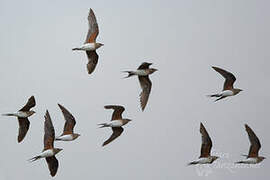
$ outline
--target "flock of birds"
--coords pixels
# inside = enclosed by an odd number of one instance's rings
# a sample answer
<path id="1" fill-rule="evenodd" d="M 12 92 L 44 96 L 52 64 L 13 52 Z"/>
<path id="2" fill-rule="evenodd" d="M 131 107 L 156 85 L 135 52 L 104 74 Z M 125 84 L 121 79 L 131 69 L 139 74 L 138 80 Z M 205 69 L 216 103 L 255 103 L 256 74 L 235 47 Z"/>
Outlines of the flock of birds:
<path id="1" fill-rule="evenodd" d="M 55 176 L 56 175 L 59 163 L 55 156 L 58 153 L 63 149 L 59 148 L 54 148 L 54 141 L 72 141 L 78 138 L 81 135 L 73 132 L 76 121 L 72 114 L 62 105 L 58 104 L 59 107 L 64 115 L 65 121 L 63 132 L 60 136 L 55 137 L 55 132 L 51 118 L 48 110 L 46 111 L 44 125 L 44 149 L 40 154 L 28 160 L 32 162 L 45 157 L 51 176 Z M 95 50 L 104 45 L 95 41 L 99 33 L 99 29 L 95 15 L 91 8 L 88 17 L 89 27 L 87 36 L 85 42 L 82 46 L 71 49 L 76 50 L 85 51 L 88 58 L 87 68 L 88 74 L 94 73 L 99 57 Z M 128 74 L 125 78 L 133 76 L 138 76 L 138 77 L 142 91 L 140 95 L 140 103 L 142 111 L 144 111 L 148 101 L 151 90 L 152 84 L 148 76 L 158 70 L 154 68 L 149 68 L 152 63 L 144 62 L 134 71 L 123 71 Z M 124 130 L 122 127 L 132 120 L 126 118 L 122 118 L 122 114 L 125 109 L 123 106 L 117 105 L 108 105 L 104 108 L 114 110 L 110 122 L 98 124 L 100 128 L 111 127 L 113 132 L 111 136 L 101 145 L 104 146 L 110 143 L 121 135 Z M 18 118 L 19 125 L 18 142 L 19 144 L 25 138 L 30 126 L 30 121 L 27 119 L 36 112 L 30 109 L 36 106 L 36 102 L 34 96 L 31 96 L 25 106 L 15 113 L 2 114 L 5 116 L 14 116 Z M 202 123 L 200 125 L 200 131 L 202 139 L 201 152 L 199 159 L 188 164 L 188 165 L 203 164 L 210 164 L 220 157 L 211 155 L 212 141 L 207 131 Z M 252 129 L 245 123 L 245 128 L 251 144 L 248 155 L 244 155 L 246 159 L 235 163 L 253 164 L 260 163 L 265 157 L 258 156 L 258 153 L 261 147 L 260 141 Z M 227 97 L 236 95 L 243 90 L 232 87 L 236 80 L 235 76 L 231 73 L 218 67 L 211 67 L 223 76 L 225 80 L 222 92 L 215 94 L 209 95 L 209 97 L 215 97 L 217 101 Z"/>

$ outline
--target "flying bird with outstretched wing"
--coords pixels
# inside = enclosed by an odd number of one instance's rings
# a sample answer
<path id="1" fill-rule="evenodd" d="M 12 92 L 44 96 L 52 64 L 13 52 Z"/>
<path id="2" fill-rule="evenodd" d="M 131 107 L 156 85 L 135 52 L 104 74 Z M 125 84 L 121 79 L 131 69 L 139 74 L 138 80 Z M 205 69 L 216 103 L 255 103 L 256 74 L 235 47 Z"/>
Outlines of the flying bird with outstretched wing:
<path id="1" fill-rule="evenodd" d="M 88 74 L 91 74 L 95 69 L 98 62 L 98 59 L 99 57 L 96 51 L 99 48 L 105 44 L 95 42 L 97 41 L 96 40 L 96 39 L 99 33 L 99 29 L 95 14 L 94 13 L 92 9 L 90 8 L 88 19 L 89 27 L 87 36 L 85 41 L 83 45 L 79 47 L 74 48 L 71 50 L 76 50 L 85 51 L 88 59 L 87 68 Z"/>
<path id="2" fill-rule="evenodd" d="M 151 74 L 158 70 L 154 68 L 149 68 L 150 65 L 152 65 L 152 63 L 149 63 L 145 62 L 141 64 L 136 71 L 123 71 L 129 74 L 124 78 L 126 78 L 137 75 L 138 77 L 142 91 L 140 94 L 140 104 L 143 112 L 147 104 L 150 94 L 152 86 L 152 83 L 149 77 L 150 73 Z"/>
<path id="3" fill-rule="evenodd" d="M 124 112 L 125 108 L 123 106 L 115 105 L 109 105 L 105 106 L 105 109 L 113 109 L 114 111 L 112 115 L 111 122 L 98 124 L 98 125 L 102 126 L 99 128 L 110 127 L 111 127 L 113 132 L 111 136 L 104 142 L 102 146 L 104 146 L 110 143 L 121 135 L 124 130 L 122 126 L 126 125 L 127 123 L 131 121 L 130 119 L 122 118 L 122 113 Z"/>
<path id="4" fill-rule="evenodd" d="M 210 164 L 214 162 L 215 160 L 219 158 L 220 157 L 215 156 L 211 156 L 212 141 L 207 131 L 202 123 L 200 123 L 200 131 L 202 139 L 201 149 L 201 153 L 199 159 L 195 161 L 189 163 L 188 165 L 205 164 Z"/>
<path id="5" fill-rule="evenodd" d="M 18 143 L 22 142 L 22 141 L 25 137 L 29 129 L 30 125 L 30 120 L 29 122 L 28 117 L 32 116 L 35 112 L 35 111 L 29 109 L 34 108 L 36 104 L 34 96 L 31 96 L 28 100 L 28 101 L 25 106 L 18 111 L 19 112 L 3 114 L 1 115 L 6 116 L 13 116 L 17 117 L 19 124 L 19 130 L 18 137 L 17 139 Z"/>
<path id="6" fill-rule="evenodd" d="M 236 80 L 235 76 L 232 73 L 218 67 L 213 67 L 215 66 L 211 67 L 225 78 L 225 81 L 223 87 L 223 91 L 220 93 L 209 95 L 207 96 L 210 97 L 214 97 L 218 98 L 214 101 L 218 101 L 224 98 L 237 95 L 238 93 L 242 91 L 242 89 L 233 88 L 235 87 L 233 85 Z"/>
<path id="7" fill-rule="evenodd" d="M 34 157 L 29 160 L 31 162 L 33 162 L 39 159 L 44 158 L 45 158 L 48 165 L 49 170 L 52 177 L 56 175 L 58 169 L 59 163 L 55 156 L 55 155 L 61 151 L 63 150 L 59 148 L 54 148 L 55 132 L 50 115 L 47 109 L 45 116 L 44 127 L 44 148 L 42 152 L 38 155 Z"/>
<path id="8" fill-rule="evenodd" d="M 245 123 L 245 128 L 249 138 L 250 144 L 251 144 L 250 147 L 248 155 L 243 155 L 246 156 L 246 159 L 235 163 L 246 164 L 255 164 L 259 163 L 265 159 L 265 157 L 259 156 L 258 153 L 261 147 L 261 144 L 258 138 L 252 129 L 246 124 Z"/>

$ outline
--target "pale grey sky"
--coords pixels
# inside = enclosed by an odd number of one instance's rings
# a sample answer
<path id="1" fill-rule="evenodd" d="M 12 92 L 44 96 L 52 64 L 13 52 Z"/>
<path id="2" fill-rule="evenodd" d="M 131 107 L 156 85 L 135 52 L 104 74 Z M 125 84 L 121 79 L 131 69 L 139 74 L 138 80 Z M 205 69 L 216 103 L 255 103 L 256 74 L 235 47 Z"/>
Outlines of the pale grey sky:
<path id="1" fill-rule="evenodd" d="M 18 121 L 11 117 L 2 117 L 0 130 L 1 142 L 0 180 L 13 180 L 21 178 L 32 180 L 37 179 L 44 180 L 51 179 L 45 159 L 31 164 L 26 161 L 43 150 L 43 126 L 45 110 L 49 110 L 55 127 L 56 135 L 61 134 L 64 122 L 63 117 L 56 103 L 61 103 L 72 112 L 77 120 L 75 131 L 83 135 L 73 142 L 57 142 L 54 146 L 65 149 L 57 155 L 60 165 L 55 179 L 90 179 L 147 180 L 151 179 L 162 180 L 166 178 L 171 180 L 186 179 L 269 179 L 269 164 L 270 145 L 269 126 L 270 86 L 267 79 L 269 75 L 270 41 L 269 0 L 210 0 L 146 1 L 142 0 L 132 1 L 40 1 L 28 0 L 22 1 L 0 0 L 0 74 L 1 80 L 0 113 L 19 110 L 31 95 L 35 95 L 37 105 L 34 109 L 37 113 L 30 118 L 31 126 L 27 136 L 21 144 L 17 144 Z M 100 58 L 95 72 L 89 77 L 86 70 L 87 57 L 84 52 L 71 52 L 72 48 L 84 42 L 87 31 L 87 18 L 89 7 L 93 9 L 97 17 L 100 29 L 98 40 L 106 45 L 98 50 Z M 139 105 L 139 94 L 141 90 L 137 78 L 123 79 L 122 71 L 136 68 L 144 61 L 154 62 L 153 67 L 160 70 L 151 76 L 153 87 L 145 112 L 141 112 Z M 199 129 L 199 122 L 203 122 L 213 140 L 213 149 L 224 157 L 202 172 L 209 172 L 208 176 L 199 176 L 198 168 L 185 166 L 188 162 L 197 158 L 200 152 L 201 140 Z M 112 113 L 102 107 L 107 104 L 120 104 L 126 107 L 123 116 L 134 120 L 126 126 L 123 135 L 103 149 L 101 145 L 111 134 L 111 129 L 98 129 L 96 124 L 109 121 Z M 249 124 L 261 141 L 262 147 L 260 154 L 267 157 L 257 168 L 219 168 L 216 166 L 232 166 L 234 162 L 242 159 L 241 154 L 246 154 L 250 146 L 244 127 L 245 123 Z M 237 79 L 235 86 L 244 90 L 238 95 L 215 103 L 204 95 L 220 91 L 224 80 L 218 73 L 211 69 L 212 65 L 218 66 L 234 73 Z"/>

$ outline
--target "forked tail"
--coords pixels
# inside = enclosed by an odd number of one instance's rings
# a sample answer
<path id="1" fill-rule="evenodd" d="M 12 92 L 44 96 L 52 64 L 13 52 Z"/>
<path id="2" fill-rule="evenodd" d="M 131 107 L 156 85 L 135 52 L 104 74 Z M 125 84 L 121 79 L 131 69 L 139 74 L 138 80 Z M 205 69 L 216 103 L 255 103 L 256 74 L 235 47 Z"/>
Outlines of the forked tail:
<path id="1" fill-rule="evenodd" d="M 33 162 L 41 158 L 41 156 L 36 156 L 28 160 L 29 162 Z"/>
<path id="2" fill-rule="evenodd" d="M 107 123 L 102 123 L 97 125 L 101 126 L 99 128 L 109 127 L 111 126 L 107 125 Z"/>
<path id="3" fill-rule="evenodd" d="M 199 163 L 197 161 L 193 161 L 193 162 L 188 163 L 188 165 L 195 165 Z"/>
<path id="4" fill-rule="evenodd" d="M 129 74 L 125 77 L 123 78 L 127 78 L 135 75 L 136 74 L 132 71 L 124 71 L 122 72 L 127 73 Z"/>
<path id="5" fill-rule="evenodd" d="M 13 113 L 5 113 L 7 114 L 2 114 L 2 116 L 15 116 L 15 114 Z"/>

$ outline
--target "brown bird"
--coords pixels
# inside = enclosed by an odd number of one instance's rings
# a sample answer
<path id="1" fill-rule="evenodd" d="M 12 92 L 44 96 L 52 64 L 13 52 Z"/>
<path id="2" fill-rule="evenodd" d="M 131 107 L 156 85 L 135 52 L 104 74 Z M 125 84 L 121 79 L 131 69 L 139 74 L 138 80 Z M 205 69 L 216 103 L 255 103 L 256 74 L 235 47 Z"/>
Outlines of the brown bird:
<path id="1" fill-rule="evenodd" d="M 237 94 L 243 90 L 241 89 L 237 89 L 233 87 L 233 85 L 236 80 L 235 76 L 231 73 L 227 71 L 220 68 L 216 67 L 213 66 L 212 68 L 219 73 L 225 78 L 224 86 L 223 87 L 223 91 L 221 93 L 210 95 L 207 96 L 212 97 L 219 97 L 214 101 L 217 101 L 227 97 L 236 95 Z"/>
<path id="2" fill-rule="evenodd" d="M 89 26 L 88 33 L 86 39 L 84 43 L 81 47 L 71 49 L 73 50 L 77 50 L 86 51 L 86 53 L 88 58 L 88 62 L 87 66 L 88 74 L 90 74 L 95 70 L 96 64 L 97 66 L 99 56 L 98 55 L 96 52 L 96 48 L 97 49 L 104 45 L 105 44 L 100 43 L 96 43 L 96 39 L 99 33 L 99 29 L 95 15 L 92 9 L 90 8 L 88 19 Z"/>
<path id="3" fill-rule="evenodd" d="M 148 67 L 153 64 L 145 62 L 141 64 L 136 71 L 123 71 L 129 74 L 128 75 L 128 76 L 124 78 L 127 78 L 136 75 L 138 76 L 140 84 L 142 91 L 140 95 L 140 101 L 142 110 L 143 112 L 145 108 L 148 101 L 149 97 L 151 91 L 152 83 L 149 78 L 150 77 L 148 76 L 158 70 L 157 69 L 151 68 Z"/>
<path id="4" fill-rule="evenodd" d="M 247 155 L 243 155 L 246 156 L 246 160 L 240 161 L 235 163 L 251 164 L 255 164 L 259 163 L 265 159 L 265 157 L 259 156 L 258 155 L 259 149 L 260 151 L 261 146 L 260 142 L 258 138 L 252 129 L 246 124 L 245 123 L 245 128 L 247 132 L 251 146 L 250 145 L 249 154 Z"/>
<path id="5" fill-rule="evenodd" d="M 55 138 L 57 139 L 54 140 L 63 141 L 72 141 L 76 139 L 81 135 L 79 134 L 73 133 L 74 125 L 75 127 L 76 123 L 75 119 L 71 113 L 64 107 L 62 105 L 58 104 L 58 105 L 60 108 L 63 114 L 66 121 L 64 127 L 63 132 L 61 136 Z"/>
<path id="6" fill-rule="evenodd" d="M 103 107 L 105 107 L 105 109 L 113 109 L 114 111 L 112 115 L 112 117 L 111 122 L 107 123 L 97 124 L 102 126 L 99 128 L 110 127 L 111 127 L 113 132 L 109 139 L 104 142 L 102 146 L 104 146 L 108 144 L 114 140 L 121 135 L 124 130 L 122 127 L 123 126 L 132 120 L 128 119 L 124 119 L 122 118 L 122 114 L 125 109 L 123 106 L 113 105 L 108 105 Z"/>
<path id="7" fill-rule="evenodd" d="M 212 141 L 205 128 L 201 122 L 200 125 L 200 132 L 202 137 L 201 154 L 198 160 L 196 161 L 191 162 L 187 165 L 204 164 L 210 164 L 214 162 L 215 160 L 219 158 L 220 157 L 215 156 L 211 156 Z"/>
<path id="8" fill-rule="evenodd" d="M 19 131 L 18 137 L 17 139 L 19 144 L 22 140 L 23 140 L 27 133 L 29 129 L 30 125 L 30 121 L 28 120 L 28 116 L 29 117 L 35 113 L 35 111 L 29 110 L 36 105 L 35 99 L 34 96 L 31 96 L 28 100 L 28 101 L 25 106 L 18 111 L 19 112 L 3 114 L 1 115 L 6 116 L 13 116 L 17 117 L 19 124 Z"/>
<path id="9" fill-rule="evenodd" d="M 55 155 L 61 151 L 63 150 L 59 148 L 54 148 L 54 144 L 55 134 L 54 128 L 48 110 L 47 110 L 45 115 L 44 128 L 44 133 L 45 131 L 44 138 L 44 148 L 41 154 L 30 159 L 29 161 L 33 162 L 39 159 L 44 158 L 45 158 L 49 168 L 51 176 L 55 176 L 57 172 L 59 164 L 57 159 L 56 159 Z"/>

